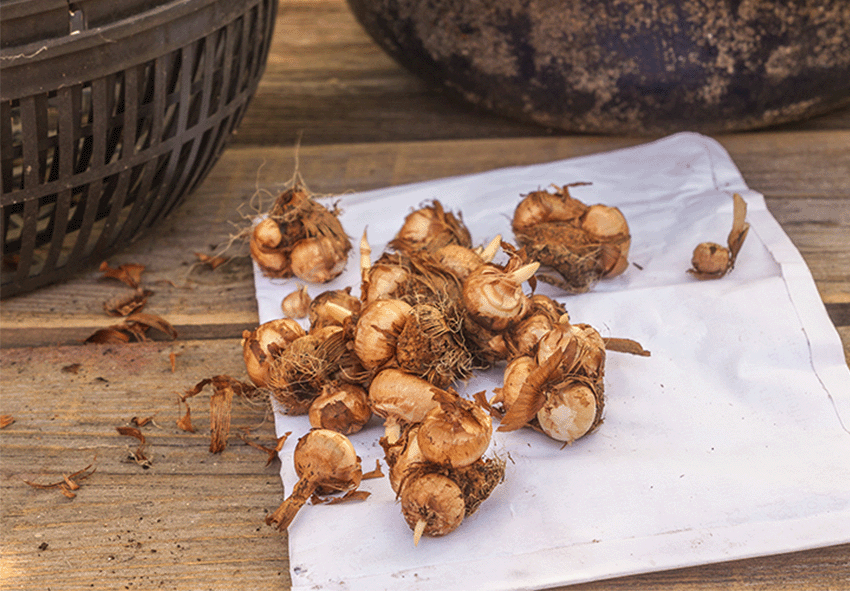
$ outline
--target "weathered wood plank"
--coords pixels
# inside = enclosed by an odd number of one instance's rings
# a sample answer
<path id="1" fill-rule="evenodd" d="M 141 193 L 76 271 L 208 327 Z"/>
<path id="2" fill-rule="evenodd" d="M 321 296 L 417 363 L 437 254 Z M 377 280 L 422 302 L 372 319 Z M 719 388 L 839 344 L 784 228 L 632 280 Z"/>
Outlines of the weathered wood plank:
<path id="1" fill-rule="evenodd" d="M 209 453 L 209 390 L 189 400 L 196 433 L 186 433 L 175 425 L 186 408 L 177 406 L 177 396 L 204 378 L 227 372 L 239 378 L 245 373 L 238 339 L 216 341 L 6 349 L 0 357 L 3 382 L 2 414 L 11 414 L 16 422 L 0 431 L 2 514 L 0 559 L 3 589 L 61 589 L 106 588 L 229 589 L 237 579 L 241 588 L 270 590 L 289 587 L 286 537 L 263 524 L 264 515 L 283 500 L 278 461 L 267 467 L 265 454 L 245 444 L 237 435 L 242 428 L 250 440 L 273 446 L 276 434 L 265 403 L 234 402 L 229 445 L 222 454 Z M 132 417 L 152 417 L 154 422 L 142 427 L 152 462 L 147 470 L 129 457 L 139 440 L 117 433 L 116 427 L 129 425 Z M 97 470 L 81 483 L 75 499 L 66 499 L 57 489 L 41 490 L 28 486 L 24 480 L 45 484 L 57 481 L 91 463 Z M 171 370 L 170 353 L 176 353 L 175 371 Z"/>

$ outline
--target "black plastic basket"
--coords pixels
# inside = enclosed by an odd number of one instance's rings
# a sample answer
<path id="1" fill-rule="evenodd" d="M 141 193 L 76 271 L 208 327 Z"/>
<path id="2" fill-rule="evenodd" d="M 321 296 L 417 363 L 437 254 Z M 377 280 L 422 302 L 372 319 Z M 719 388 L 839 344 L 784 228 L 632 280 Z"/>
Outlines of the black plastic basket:
<path id="1" fill-rule="evenodd" d="M 278 0 L 92 0 L 77 2 L 62 0 L 3 0 L 0 5 L 0 154 L 2 161 L 2 297 L 12 296 L 62 279 L 113 254 L 162 219 L 205 178 L 239 123 L 263 73 L 274 28 Z"/>

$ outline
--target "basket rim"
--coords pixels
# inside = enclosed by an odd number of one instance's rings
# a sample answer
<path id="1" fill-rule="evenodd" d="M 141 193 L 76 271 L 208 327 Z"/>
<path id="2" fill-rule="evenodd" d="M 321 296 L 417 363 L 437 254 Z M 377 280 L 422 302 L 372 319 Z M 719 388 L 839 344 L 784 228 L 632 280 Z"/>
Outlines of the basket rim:
<path id="1" fill-rule="evenodd" d="M 77 34 L 0 49 L 0 69 L 4 81 L 0 88 L 0 100 L 7 101 L 81 83 L 143 63 L 196 41 L 245 13 L 248 7 L 259 4 L 264 0 L 175 0 L 149 10 L 106 25 L 85 30 Z M 55 73 L 52 77 L 40 78 L 36 73 L 49 67 Z M 186 23 L 203 26 L 186 27 Z M 92 52 L 96 52 L 96 59 L 92 59 Z M 185 35 L 188 29 L 193 35 Z"/>

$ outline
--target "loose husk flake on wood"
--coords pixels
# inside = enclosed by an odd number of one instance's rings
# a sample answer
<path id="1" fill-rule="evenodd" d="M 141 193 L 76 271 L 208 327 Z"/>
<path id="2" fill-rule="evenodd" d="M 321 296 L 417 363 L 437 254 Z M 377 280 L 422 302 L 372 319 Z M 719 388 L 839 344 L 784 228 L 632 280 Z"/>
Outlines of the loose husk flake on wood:
<path id="1" fill-rule="evenodd" d="M 117 432 L 122 435 L 136 438 L 140 442 L 136 449 L 130 451 L 130 458 L 144 469 L 148 469 L 152 464 L 152 459 L 147 455 L 146 451 L 149 445 L 144 435 L 137 427 L 116 427 Z"/>
<path id="2" fill-rule="evenodd" d="M 180 397 L 179 402 L 187 406 L 186 414 L 177 422 L 178 426 L 187 431 L 194 432 L 195 430 L 191 422 L 189 407 L 185 400 L 201 393 L 207 385 L 212 385 L 214 390 L 210 398 L 210 425 L 211 435 L 209 452 L 214 453 L 220 453 L 225 449 L 230 431 L 231 410 L 233 397 L 238 396 L 250 400 L 258 394 L 256 386 L 236 379 L 226 375 L 219 375 L 199 381 L 193 388 L 188 390 Z"/>
<path id="3" fill-rule="evenodd" d="M 100 265 L 100 270 L 103 274 L 105 278 L 111 278 L 116 279 L 128 285 L 133 288 L 138 288 L 141 282 L 141 275 L 145 269 L 145 265 L 130 263 L 122 264 L 117 267 L 112 267 L 105 261 Z"/>
<path id="4" fill-rule="evenodd" d="M 103 344 L 110 343 L 118 344 L 132 342 L 143 342 L 149 340 L 148 331 L 152 328 L 175 340 L 178 334 L 175 328 L 167 321 L 158 315 L 136 312 L 126 317 L 122 323 L 98 330 L 84 340 L 85 343 Z"/>
<path id="5" fill-rule="evenodd" d="M 67 498 L 72 499 L 76 497 L 76 492 L 80 487 L 79 483 L 92 475 L 96 470 L 93 463 L 84 468 L 69 475 L 63 475 L 62 480 L 46 484 L 35 483 L 27 480 L 23 480 L 24 483 L 36 489 L 57 489 Z"/>

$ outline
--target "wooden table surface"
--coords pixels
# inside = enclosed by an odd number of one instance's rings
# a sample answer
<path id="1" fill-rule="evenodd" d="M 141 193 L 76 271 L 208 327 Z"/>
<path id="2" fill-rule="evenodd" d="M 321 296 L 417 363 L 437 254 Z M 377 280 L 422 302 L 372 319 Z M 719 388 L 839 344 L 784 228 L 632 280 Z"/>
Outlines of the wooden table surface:
<path id="1" fill-rule="evenodd" d="M 594 153 L 644 142 L 650 138 L 574 135 L 506 120 L 457 103 L 419 81 L 385 56 L 351 17 L 343 0 L 282 0 L 267 72 L 236 136 L 203 185 L 164 223 L 108 262 L 145 264 L 142 286 L 153 291 L 145 310 L 174 324 L 179 336 L 123 345 L 81 345 L 90 334 L 115 322 L 103 312 L 103 303 L 129 289 L 93 269 L 62 283 L 2 302 L 0 310 L 2 391 L 0 413 L 15 420 L 0 430 L 2 513 L 1 589 L 289 589 L 287 538 L 264 524 L 264 516 L 283 499 L 277 460 L 266 466 L 266 453 L 248 444 L 274 445 L 274 425 L 264 404 L 235 400 L 227 449 L 218 455 L 209 452 L 209 392 L 188 400 L 196 433 L 185 432 L 176 423 L 187 411 L 179 396 L 203 379 L 222 374 L 245 379 L 239 336 L 258 322 L 250 262 L 245 248 L 237 243 L 227 251 L 232 260 L 214 270 L 197 262 L 196 252 L 215 256 L 244 225 L 260 199 L 275 192 L 299 170 L 312 192 L 334 194 Z M 808 121 L 763 131 L 716 136 L 738 165 L 749 187 L 765 195 L 769 208 L 805 258 L 850 359 L 850 108 Z M 850 589 L 850 544 L 578 585 L 570 589 Z M 68 499 L 58 487 L 40 489 L 29 484 L 54 484 L 90 466 L 95 470 Z M 146 463 L 133 456 L 140 441 L 117 430 L 145 417 Z"/>

